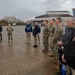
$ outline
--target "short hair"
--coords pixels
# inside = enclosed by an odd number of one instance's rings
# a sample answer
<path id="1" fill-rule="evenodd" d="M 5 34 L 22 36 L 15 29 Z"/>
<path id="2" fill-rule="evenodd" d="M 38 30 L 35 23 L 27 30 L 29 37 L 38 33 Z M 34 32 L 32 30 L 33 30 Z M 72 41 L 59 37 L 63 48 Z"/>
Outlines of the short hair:
<path id="1" fill-rule="evenodd" d="M 46 21 L 48 24 L 48 20 L 43 20 Z"/>
<path id="2" fill-rule="evenodd" d="M 54 21 L 55 23 L 55 19 L 51 19 Z"/>
<path id="3" fill-rule="evenodd" d="M 62 21 L 62 19 L 60 18 L 55 18 L 58 19 L 61 23 Z"/>
<path id="4" fill-rule="evenodd" d="M 73 22 L 74 20 L 75 22 L 74 18 L 69 18 L 68 20 Z"/>
<path id="5" fill-rule="evenodd" d="M 26 21 L 30 23 L 30 21 L 28 20 Z"/>

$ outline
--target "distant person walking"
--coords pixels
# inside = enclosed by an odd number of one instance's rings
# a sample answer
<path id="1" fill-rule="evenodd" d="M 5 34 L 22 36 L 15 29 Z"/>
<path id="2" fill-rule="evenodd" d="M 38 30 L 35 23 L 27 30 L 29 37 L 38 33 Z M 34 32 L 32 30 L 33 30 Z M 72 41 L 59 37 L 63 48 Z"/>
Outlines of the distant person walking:
<path id="1" fill-rule="evenodd" d="M 13 32 L 12 34 L 13 30 L 13 27 L 9 24 L 7 28 L 7 30 L 8 42 L 9 44 L 11 42 L 12 44 L 13 40 Z"/>
<path id="2" fill-rule="evenodd" d="M 26 37 L 26 43 L 31 43 L 31 39 L 32 27 L 29 20 L 28 22 L 27 20 L 27 23 L 25 27 Z"/>
<path id="3" fill-rule="evenodd" d="M 2 32 L 3 28 L 2 30 L 2 25 L 0 25 L 0 43 L 2 43 Z"/>

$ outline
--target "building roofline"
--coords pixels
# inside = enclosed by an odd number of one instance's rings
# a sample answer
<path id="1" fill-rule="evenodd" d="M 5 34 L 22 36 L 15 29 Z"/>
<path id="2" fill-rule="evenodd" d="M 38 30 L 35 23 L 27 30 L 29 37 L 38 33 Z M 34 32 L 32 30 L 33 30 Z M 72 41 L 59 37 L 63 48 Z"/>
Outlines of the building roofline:
<path id="1" fill-rule="evenodd" d="M 74 9 L 75 9 L 75 8 L 71 8 Z"/>
<path id="2" fill-rule="evenodd" d="M 70 12 L 68 11 L 46 11 L 49 12 Z"/>
<path id="3" fill-rule="evenodd" d="M 37 16 L 34 18 L 41 18 L 52 17 L 74 17 L 72 15 L 68 14 L 53 14 L 47 15 L 49 14 L 45 14 L 43 15 Z"/>

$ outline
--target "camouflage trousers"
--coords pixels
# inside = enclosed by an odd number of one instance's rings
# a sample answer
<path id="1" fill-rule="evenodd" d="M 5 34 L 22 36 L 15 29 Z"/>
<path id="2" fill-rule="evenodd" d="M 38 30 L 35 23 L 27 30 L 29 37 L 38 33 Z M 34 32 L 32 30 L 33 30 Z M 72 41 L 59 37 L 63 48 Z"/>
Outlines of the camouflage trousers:
<path id="1" fill-rule="evenodd" d="M 43 41 L 44 49 L 47 50 L 49 49 L 49 37 L 43 37 Z"/>
<path id="2" fill-rule="evenodd" d="M 58 49 L 59 47 L 57 41 L 54 45 L 54 53 L 56 57 L 57 60 L 59 60 L 59 56 Z"/>
<path id="3" fill-rule="evenodd" d="M 8 40 L 13 40 L 13 34 L 11 33 L 10 35 L 8 32 Z"/>
<path id="4" fill-rule="evenodd" d="M 54 54 L 54 44 L 52 44 L 52 38 L 54 37 L 50 37 L 50 45 L 49 45 L 52 53 Z"/>

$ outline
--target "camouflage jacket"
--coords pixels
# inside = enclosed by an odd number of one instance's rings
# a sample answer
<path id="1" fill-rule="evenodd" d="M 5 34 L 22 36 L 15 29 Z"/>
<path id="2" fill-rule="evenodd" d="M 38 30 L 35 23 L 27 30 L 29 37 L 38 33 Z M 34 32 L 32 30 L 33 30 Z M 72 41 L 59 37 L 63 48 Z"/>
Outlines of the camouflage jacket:
<path id="1" fill-rule="evenodd" d="M 13 28 L 10 26 L 7 27 L 7 32 L 11 34 L 13 32 Z"/>
<path id="2" fill-rule="evenodd" d="M 50 35 L 50 28 L 47 26 L 45 26 L 43 32 L 43 37 L 49 37 Z"/>
<path id="3" fill-rule="evenodd" d="M 56 25 L 52 25 L 54 26 L 50 26 L 50 37 L 53 37 L 55 32 Z"/>
<path id="4" fill-rule="evenodd" d="M 62 24 L 58 25 L 57 24 L 54 35 L 53 42 L 56 42 L 62 39 L 63 33 L 63 28 Z"/>

